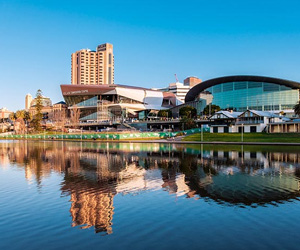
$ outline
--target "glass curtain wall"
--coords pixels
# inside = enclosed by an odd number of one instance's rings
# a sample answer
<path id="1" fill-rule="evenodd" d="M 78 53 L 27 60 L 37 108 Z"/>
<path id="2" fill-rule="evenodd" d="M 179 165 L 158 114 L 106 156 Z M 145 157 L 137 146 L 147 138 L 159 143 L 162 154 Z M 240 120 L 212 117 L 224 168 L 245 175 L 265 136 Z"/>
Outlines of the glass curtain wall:
<path id="1" fill-rule="evenodd" d="M 263 111 L 274 110 L 293 109 L 294 105 L 298 102 L 299 98 L 299 90 L 292 89 L 285 86 L 272 83 L 260 82 L 228 82 L 226 83 L 222 83 L 207 89 L 207 90 L 213 94 L 213 104 L 217 105 L 221 107 L 221 109 L 230 109 L 238 111 L 244 111 L 248 109 L 261 110 Z"/>

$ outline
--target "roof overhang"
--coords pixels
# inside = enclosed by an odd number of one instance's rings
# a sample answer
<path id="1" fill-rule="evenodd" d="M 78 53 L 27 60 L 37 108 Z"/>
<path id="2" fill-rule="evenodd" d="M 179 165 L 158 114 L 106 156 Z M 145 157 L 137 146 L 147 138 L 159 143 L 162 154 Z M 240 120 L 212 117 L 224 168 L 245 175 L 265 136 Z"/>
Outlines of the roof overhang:
<path id="1" fill-rule="evenodd" d="M 109 92 L 113 90 L 118 86 L 114 85 L 61 85 L 61 89 L 63 97 L 64 96 L 69 96 L 88 95 L 92 95 L 103 94 Z"/>

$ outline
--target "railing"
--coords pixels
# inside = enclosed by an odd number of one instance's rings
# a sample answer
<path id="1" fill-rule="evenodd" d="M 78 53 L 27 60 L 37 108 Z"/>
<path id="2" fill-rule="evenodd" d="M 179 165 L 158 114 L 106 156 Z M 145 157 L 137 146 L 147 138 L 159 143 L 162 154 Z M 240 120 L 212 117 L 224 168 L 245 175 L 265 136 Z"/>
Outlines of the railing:
<path id="1" fill-rule="evenodd" d="M 235 122 L 236 125 L 247 124 L 261 124 L 265 122 L 262 120 L 240 120 Z"/>

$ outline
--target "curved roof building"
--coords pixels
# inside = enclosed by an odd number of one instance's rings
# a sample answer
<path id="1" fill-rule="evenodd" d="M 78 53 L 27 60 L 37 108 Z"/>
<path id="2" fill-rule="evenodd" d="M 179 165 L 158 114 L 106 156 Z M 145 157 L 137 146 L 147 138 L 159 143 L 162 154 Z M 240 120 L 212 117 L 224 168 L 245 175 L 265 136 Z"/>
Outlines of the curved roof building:
<path id="1" fill-rule="evenodd" d="M 300 83 L 293 81 L 286 80 L 275 78 L 259 76 L 246 76 L 241 75 L 237 76 L 229 76 L 216 78 L 202 82 L 193 87 L 187 94 L 185 98 L 185 102 L 195 101 L 201 92 L 209 91 L 213 96 L 213 100 L 212 104 L 218 105 L 223 109 L 233 109 L 237 111 L 244 111 L 248 109 L 261 110 L 267 111 L 270 110 L 284 110 L 293 109 L 294 105 L 299 101 L 299 95 Z"/>
<path id="2" fill-rule="evenodd" d="M 61 91 L 66 102 L 70 109 L 75 106 L 81 110 L 81 116 L 80 120 L 108 120 L 114 118 L 118 118 L 131 116 L 135 117 L 139 111 L 148 110 L 158 110 L 170 108 L 182 103 L 173 93 L 137 87 L 118 85 L 61 85 Z"/>

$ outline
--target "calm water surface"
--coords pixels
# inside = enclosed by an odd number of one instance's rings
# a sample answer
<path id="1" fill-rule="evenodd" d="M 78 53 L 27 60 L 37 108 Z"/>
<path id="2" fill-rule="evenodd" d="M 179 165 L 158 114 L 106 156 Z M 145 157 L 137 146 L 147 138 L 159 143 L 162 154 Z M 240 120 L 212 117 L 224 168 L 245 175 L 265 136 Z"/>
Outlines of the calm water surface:
<path id="1" fill-rule="evenodd" d="M 300 215 L 300 151 L 295 148 L 246 148 L 239 146 L 232 148 L 195 145 L 140 144 L 114 144 L 102 143 L 0 141 L 0 249 L 239 249 L 299 249 Z"/>

